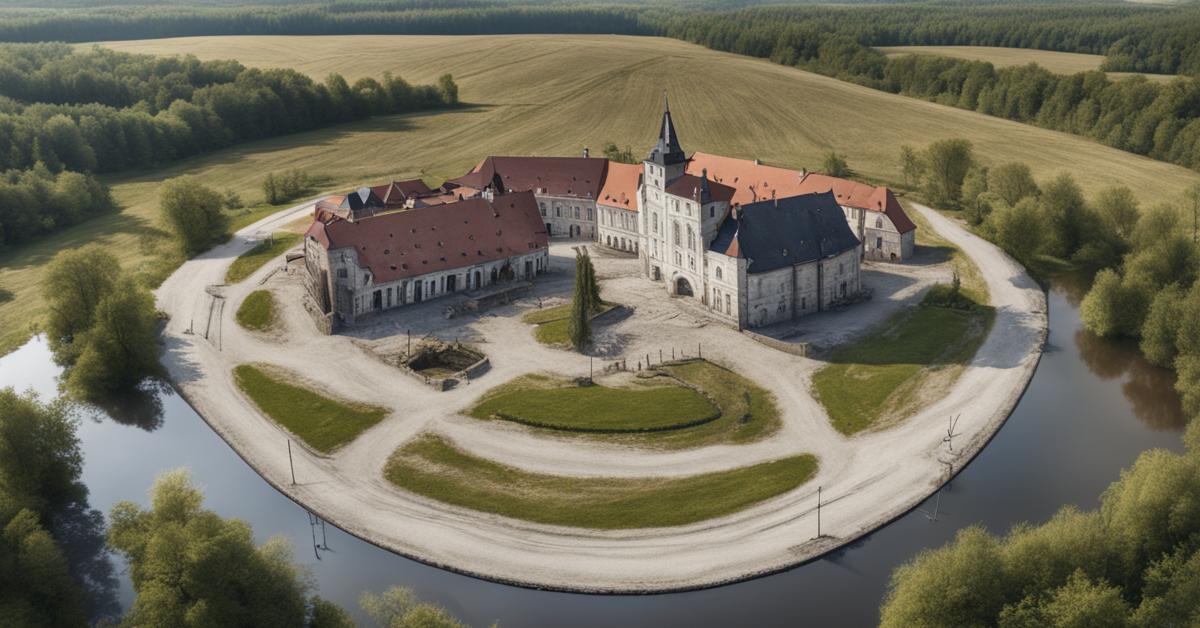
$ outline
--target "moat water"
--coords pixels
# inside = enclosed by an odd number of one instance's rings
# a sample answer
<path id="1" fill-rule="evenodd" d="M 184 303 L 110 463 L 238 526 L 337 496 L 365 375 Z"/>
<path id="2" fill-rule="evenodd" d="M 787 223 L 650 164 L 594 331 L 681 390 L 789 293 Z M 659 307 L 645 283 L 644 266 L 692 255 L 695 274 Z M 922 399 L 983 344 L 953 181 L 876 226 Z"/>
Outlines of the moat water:
<path id="1" fill-rule="evenodd" d="M 924 549 L 941 546 L 967 525 L 980 524 L 998 533 L 1021 521 L 1042 522 L 1064 505 L 1095 508 L 1101 491 L 1144 451 L 1153 448 L 1179 449 L 1184 420 L 1170 373 L 1146 363 L 1133 346 L 1101 340 L 1082 330 L 1078 314 L 1080 283 L 1062 279 L 1049 292 L 1049 339 L 1042 361 L 1015 412 L 984 451 L 937 498 L 847 548 L 781 574 L 698 592 L 644 596 L 589 596 L 522 589 L 466 577 L 414 562 L 362 541 L 330 525 L 315 527 L 304 509 L 269 486 L 176 394 L 158 393 L 161 411 L 152 404 L 82 419 L 79 433 L 86 458 L 83 477 L 90 489 L 91 506 L 105 512 L 121 499 L 147 503 L 147 490 L 160 472 L 186 466 L 207 497 L 206 505 L 224 516 L 250 522 L 260 542 L 277 535 L 291 540 L 296 560 L 310 568 L 320 594 L 359 615 L 357 601 L 360 592 L 403 584 L 474 626 L 499 622 L 506 627 L 650 625 L 658 626 L 797 625 L 874 626 L 891 571 Z M 35 390 L 45 398 L 54 397 L 58 372 L 44 342 L 36 339 L 0 360 L 0 385 Z M 115 559 L 120 582 L 114 594 L 124 609 L 134 595 L 123 566 Z"/>

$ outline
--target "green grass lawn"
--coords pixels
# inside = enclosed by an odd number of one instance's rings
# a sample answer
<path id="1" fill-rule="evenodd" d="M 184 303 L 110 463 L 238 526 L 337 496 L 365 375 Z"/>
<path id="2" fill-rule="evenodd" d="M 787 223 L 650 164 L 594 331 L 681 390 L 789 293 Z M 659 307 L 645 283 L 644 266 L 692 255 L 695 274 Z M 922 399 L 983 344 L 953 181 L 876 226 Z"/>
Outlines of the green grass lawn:
<path id="1" fill-rule="evenodd" d="M 237 283 L 245 279 L 271 260 L 279 256 L 297 244 L 302 238 L 301 234 L 286 232 L 278 232 L 273 234 L 272 238 L 261 242 L 253 248 L 239 256 L 228 269 L 225 278 L 227 284 Z"/>
<path id="2" fill-rule="evenodd" d="M 384 408 L 335 400 L 303 387 L 287 383 L 275 372 L 269 372 L 257 366 L 244 364 L 233 369 L 238 387 L 250 397 L 263 413 L 301 439 L 312 448 L 324 453 L 329 453 L 354 440 L 357 436 L 383 419 L 387 412 Z"/>
<path id="3" fill-rule="evenodd" d="M 507 385 L 507 391 L 492 395 L 471 410 L 471 415 L 480 418 L 496 417 L 537 427 L 572 431 L 595 432 L 638 432 L 675 429 L 714 420 L 720 416 L 720 410 L 695 390 L 679 385 L 659 385 L 622 388 L 602 386 L 577 386 L 570 382 L 555 383 L 547 378 L 537 377 L 538 381 L 552 384 L 548 386 L 537 385 L 527 377 Z"/>
<path id="4" fill-rule="evenodd" d="M 780 425 L 779 412 L 771 393 L 731 370 L 701 359 L 691 359 L 655 367 L 664 374 L 647 385 L 647 391 L 606 387 L 577 388 L 571 381 L 540 375 L 525 376 L 489 391 L 478 404 L 466 413 L 482 420 L 490 420 L 499 412 L 499 420 L 514 420 L 535 427 L 638 446 L 671 449 L 691 448 L 720 443 L 745 443 L 760 439 L 776 431 Z M 713 401 L 717 405 L 715 419 L 701 413 L 701 400 L 711 413 Z M 680 381 L 699 388 L 705 396 L 679 385 Z M 675 395 L 696 405 L 692 410 L 675 399 Z M 539 419 L 523 418 L 521 414 L 531 412 Z M 601 428 L 622 425 L 620 430 Z M 638 406 L 634 401 L 645 402 L 647 407 Z"/>
<path id="5" fill-rule="evenodd" d="M 535 338 L 539 343 L 551 346 L 570 347 L 569 328 L 569 319 L 571 304 L 567 303 L 557 306 L 535 310 L 525 313 L 522 317 L 522 321 L 529 324 L 536 325 L 534 332 Z M 618 306 L 619 304 L 604 301 L 598 312 L 591 317 L 593 318 Z"/>
<path id="6" fill-rule="evenodd" d="M 271 327 L 275 319 L 275 303 L 274 298 L 270 292 L 265 290 L 258 290 L 249 294 L 242 303 L 236 314 L 236 318 L 239 324 L 245 328 L 254 331 L 265 331 Z"/>
<path id="7" fill-rule="evenodd" d="M 922 305 L 899 312 L 862 339 L 834 351 L 828 358 L 829 364 L 815 373 L 812 382 L 815 396 L 826 409 L 835 428 L 847 435 L 907 418 L 955 380 L 986 338 L 994 318 L 994 308 L 978 305 L 972 310 L 962 310 Z"/>
<path id="8" fill-rule="evenodd" d="M 396 450 L 389 459 L 384 471 L 386 478 L 398 487 L 426 497 L 465 508 L 538 523 L 596 529 L 629 529 L 678 526 L 727 515 L 795 489 L 810 480 L 818 468 L 816 457 L 807 454 L 720 472 L 677 478 L 577 478 L 531 473 L 464 453 L 439 436 L 424 435 Z"/>

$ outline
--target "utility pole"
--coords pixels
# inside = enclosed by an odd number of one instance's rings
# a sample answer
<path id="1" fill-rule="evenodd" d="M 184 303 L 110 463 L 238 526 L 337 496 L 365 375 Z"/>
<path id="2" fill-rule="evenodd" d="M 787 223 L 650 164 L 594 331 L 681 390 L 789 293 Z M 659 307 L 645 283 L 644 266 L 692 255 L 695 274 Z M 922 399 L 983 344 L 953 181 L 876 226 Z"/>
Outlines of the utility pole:
<path id="1" fill-rule="evenodd" d="M 291 472 L 291 484 L 295 485 L 296 483 L 294 471 L 294 465 L 293 460 L 291 442 L 289 438 L 287 442 L 288 448 L 289 465 Z"/>
<path id="2" fill-rule="evenodd" d="M 822 536 L 821 531 L 821 517 L 822 487 L 818 485 L 818 494 L 817 517 L 817 538 L 820 538 Z"/>

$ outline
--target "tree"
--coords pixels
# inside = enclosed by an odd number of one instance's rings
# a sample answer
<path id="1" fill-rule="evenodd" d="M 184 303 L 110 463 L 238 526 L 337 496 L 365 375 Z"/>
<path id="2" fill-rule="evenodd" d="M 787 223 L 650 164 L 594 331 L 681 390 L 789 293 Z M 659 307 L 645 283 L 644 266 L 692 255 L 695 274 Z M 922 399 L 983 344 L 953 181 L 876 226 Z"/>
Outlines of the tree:
<path id="1" fill-rule="evenodd" d="M 990 169 L 987 174 L 988 189 L 998 195 L 1010 206 L 1015 205 L 1024 198 L 1038 196 L 1039 189 L 1032 176 L 1030 169 L 1026 164 L 1018 162 L 1008 162 Z"/>
<path id="2" fill-rule="evenodd" d="M 1113 230 L 1123 239 L 1129 239 L 1132 235 L 1140 215 L 1137 201 L 1132 191 L 1127 186 L 1113 186 L 1104 189 L 1097 195 L 1093 204 L 1100 217 L 1111 225 Z"/>
<path id="3" fill-rule="evenodd" d="M 92 327 L 97 306 L 115 288 L 120 272 L 119 263 L 115 257 L 97 245 L 88 245 L 78 249 L 67 249 L 57 254 L 48 266 L 42 282 L 42 291 L 49 310 L 45 326 L 47 339 L 57 361 L 64 365 L 72 365 L 83 348 L 75 342 Z"/>
<path id="4" fill-rule="evenodd" d="M 1140 333 L 1155 288 L 1146 280 L 1138 276 L 1128 274 L 1124 277 L 1111 269 L 1104 269 L 1097 274 L 1090 290 L 1081 304 L 1081 318 L 1088 329 L 1099 336 L 1108 337 L 1120 336 L 1135 337 Z"/>
<path id="5" fill-rule="evenodd" d="M 962 190 L 962 206 L 976 215 L 980 214 L 980 197 L 988 193 L 988 169 L 977 165 L 972 167 L 964 179 Z"/>
<path id="6" fill-rule="evenodd" d="M 575 350 L 582 353 L 591 342 L 591 327 L 590 320 L 592 312 L 592 291 L 589 285 L 589 275 L 586 264 L 586 255 L 576 254 L 576 273 L 574 285 L 574 290 L 568 322 L 568 335 Z"/>
<path id="7" fill-rule="evenodd" d="M 603 148 L 603 153 L 608 160 L 622 163 L 631 164 L 638 163 L 638 159 L 634 155 L 631 147 L 627 146 L 623 149 L 619 148 L 614 142 L 607 142 Z"/>
<path id="8" fill-rule="evenodd" d="M 1039 199 L 1047 230 L 1046 248 L 1049 254 L 1064 259 L 1070 259 L 1084 243 L 1083 234 L 1088 213 L 1081 189 L 1069 174 L 1062 173 L 1046 184 Z"/>
<path id="9" fill-rule="evenodd" d="M 411 590 L 403 587 L 395 586 L 379 594 L 364 592 L 360 597 L 359 605 L 372 619 L 379 628 L 465 628 L 465 626 L 441 607 L 432 604 L 420 602 Z"/>
<path id="10" fill-rule="evenodd" d="M 1177 354 L 1176 338 L 1183 313 L 1184 291 L 1177 285 L 1170 285 L 1155 295 L 1149 309 L 1141 331 L 1140 349 L 1146 358 L 1152 363 L 1168 368 L 1173 365 Z"/>
<path id="11" fill-rule="evenodd" d="M 251 526 L 236 519 L 224 519 L 203 507 L 203 494 L 192 485 L 187 471 L 179 470 L 161 475 L 152 486 L 150 509 L 143 509 L 134 502 L 119 502 L 110 513 L 109 545 L 128 560 L 133 587 L 137 595 L 122 624 L 130 626 L 244 626 L 267 627 L 314 626 L 318 617 L 325 622 L 337 622 L 338 616 L 309 598 L 309 585 L 304 574 L 293 562 L 286 540 L 277 538 L 255 547 Z"/>
<path id="12" fill-rule="evenodd" d="M 852 172 L 846 159 L 841 155 L 834 151 L 830 151 L 825 154 L 823 162 L 823 171 L 830 176 L 844 178 L 851 176 Z"/>
<path id="13" fill-rule="evenodd" d="M 437 87 L 443 106 L 453 106 L 459 103 L 458 87 L 451 74 L 443 74 L 438 78 Z"/>
<path id="14" fill-rule="evenodd" d="M 0 390 L 0 548 L 0 623 L 13 626 L 85 626 L 84 593 L 77 578 L 71 577 L 70 562 L 54 536 L 51 525 L 73 511 L 86 510 L 87 489 L 79 480 L 83 460 L 76 434 L 76 423 L 63 400 L 43 405 L 33 393 L 19 395 L 9 388 Z"/>
<path id="15" fill-rule="evenodd" d="M 600 294 L 600 288 L 590 256 L 585 253 L 582 257 L 583 272 L 588 300 L 588 311 L 592 313 L 598 312 L 601 308 L 603 304 Z"/>
<path id="16" fill-rule="evenodd" d="M 1157 243 L 1176 234 L 1179 228 L 1179 215 L 1177 210 L 1169 205 L 1157 205 L 1140 215 L 1131 235 L 1131 245 L 1134 251 L 1138 251 L 1151 247 Z"/>
<path id="17" fill-rule="evenodd" d="M 910 146 L 906 145 L 901 145 L 900 150 L 901 171 L 904 179 L 905 187 L 910 187 L 920 181 L 924 170 L 924 163 L 920 155 Z"/>
<path id="18" fill-rule="evenodd" d="M 193 176 L 183 176 L 164 182 L 160 194 L 160 208 L 164 218 L 180 239 L 183 249 L 189 255 L 197 255 L 227 238 L 228 219 L 222 211 L 223 200 L 220 194 L 203 184 Z"/>
<path id="19" fill-rule="evenodd" d="M 82 400 L 102 401 L 120 393 L 134 391 L 145 379 L 161 376 L 162 370 L 158 360 L 158 350 L 154 301 L 148 290 L 138 285 L 132 278 L 124 277 L 118 282 L 113 291 L 100 302 L 96 309 L 94 326 L 87 332 L 84 349 L 70 371 L 66 387 Z"/>
<path id="20" fill-rule="evenodd" d="M 947 139 L 935 142 L 927 148 L 923 157 L 925 181 L 925 192 L 933 203 L 942 204 L 954 207 L 958 207 L 962 194 L 962 185 L 966 175 L 974 164 L 971 142 L 964 139 Z"/>
<path id="21" fill-rule="evenodd" d="M 1042 221 L 1034 198 L 1025 198 L 1012 207 L 1003 207 L 993 210 L 988 219 L 987 224 L 998 244 L 1014 257 L 1024 263 L 1028 263 L 1041 246 L 1043 230 Z"/>

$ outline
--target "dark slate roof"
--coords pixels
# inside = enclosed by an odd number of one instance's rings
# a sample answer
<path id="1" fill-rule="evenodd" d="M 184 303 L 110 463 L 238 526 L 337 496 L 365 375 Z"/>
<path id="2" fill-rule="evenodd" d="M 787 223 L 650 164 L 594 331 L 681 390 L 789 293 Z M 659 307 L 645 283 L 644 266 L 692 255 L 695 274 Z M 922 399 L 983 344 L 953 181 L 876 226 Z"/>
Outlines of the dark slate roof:
<path id="1" fill-rule="evenodd" d="M 750 259 L 747 271 L 752 274 L 766 272 L 796 264 L 810 262 L 833 256 L 858 247 L 860 243 L 849 227 L 844 214 L 835 197 L 830 191 L 747 204 L 731 213 L 722 224 L 709 249 L 728 256 Z"/>
<path id="2" fill-rule="evenodd" d="M 346 195 L 340 206 L 341 209 L 346 209 L 357 211 L 364 209 L 378 209 L 384 207 L 384 202 L 368 187 L 364 187 Z"/>
<path id="3" fill-rule="evenodd" d="M 672 121 L 669 109 L 669 104 L 664 93 L 664 110 L 660 133 L 655 146 L 651 150 L 648 160 L 662 166 L 684 163 L 687 159 L 679 143 Z"/>

